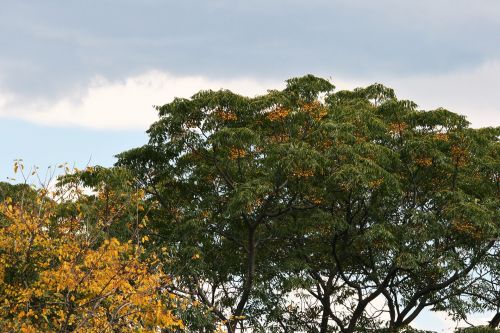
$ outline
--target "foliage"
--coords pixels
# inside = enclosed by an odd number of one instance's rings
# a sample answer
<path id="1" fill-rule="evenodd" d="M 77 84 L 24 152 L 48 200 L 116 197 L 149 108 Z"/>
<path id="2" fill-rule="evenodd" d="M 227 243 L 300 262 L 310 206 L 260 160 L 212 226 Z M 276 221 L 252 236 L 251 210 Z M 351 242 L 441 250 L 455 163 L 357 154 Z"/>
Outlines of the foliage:
<path id="1" fill-rule="evenodd" d="M 443 310 L 453 302 L 455 310 L 465 306 L 458 296 L 475 283 L 474 273 L 496 245 L 499 229 L 499 128 L 471 129 L 465 118 L 444 109 L 420 112 L 414 102 L 397 99 L 393 91 L 379 84 L 353 90 L 335 92 L 328 81 L 309 75 L 288 80 L 286 89 L 250 99 L 227 91 L 201 91 L 189 99 L 179 99 L 158 108 L 160 119 L 149 128 L 149 144 L 120 154 L 118 165 L 133 171 L 151 206 L 150 229 L 158 241 L 170 246 L 172 254 L 168 272 L 177 277 L 176 288 L 199 302 L 213 314 L 214 323 L 224 324 L 228 333 L 251 326 L 254 330 L 344 332 L 387 326 L 394 330 L 407 327 L 424 308 Z"/>
<path id="2" fill-rule="evenodd" d="M 160 118 L 150 128 L 148 144 L 119 154 L 115 168 L 91 167 L 64 175 L 52 189 L 0 183 L 0 291 L 1 331 L 50 332 L 183 331 L 194 332 L 418 332 L 409 325 L 425 309 L 448 312 L 457 319 L 467 319 L 469 313 L 486 310 L 497 311 L 489 326 L 498 326 L 500 186 L 500 128 L 471 129 L 465 118 L 444 109 L 421 111 L 412 101 L 398 100 L 393 90 L 378 84 L 349 91 L 336 91 L 329 81 L 309 75 L 288 80 L 285 89 L 250 98 L 227 91 L 202 91 L 187 99 L 178 99 L 158 108 Z M 26 179 L 22 163 L 16 161 L 15 168 Z"/>
<path id="3" fill-rule="evenodd" d="M 498 329 L 493 328 L 489 327 L 483 327 L 474 327 L 458 329 L 456 332 L 457 333 L 492 333 L 499 332 L 500 330 Z"/>
<path id="4" fill-rule="evenodd" d="M 171 282 L 161 269 L 162 265 L 155 256 L 145 256 L 144 244 L 131 240 L 123 242 L 114 237 L 103 237 L 97 230 L 113 224 L 127 209 L 131 202 L 107 201 L 109 211 L 114 212 L 113 216 L 103 215 L 101 202 L 93 204 L 94 217 L 100 217 L 95 222 L 84 208 L 88 198 L 75 188 L 65 188 L 61 186 L 54 191 L 43 190 L 29 190 L 36 194 L 33 202 L 15 200 L 8 196 L 0 206 L 0 298 L 2 302 L 0 306 L 0 331 L 5 332 L 156 332 L 160 329 L 180 330 L 184 325 L 175 315 L 178 299 L 166 290 Z M 128 200 L 134 202 L 134 206 L 141 205 L 142 195 L 138 192 Z M 98 191 L 95 196 L 100 197 L 103 193 Z"/>

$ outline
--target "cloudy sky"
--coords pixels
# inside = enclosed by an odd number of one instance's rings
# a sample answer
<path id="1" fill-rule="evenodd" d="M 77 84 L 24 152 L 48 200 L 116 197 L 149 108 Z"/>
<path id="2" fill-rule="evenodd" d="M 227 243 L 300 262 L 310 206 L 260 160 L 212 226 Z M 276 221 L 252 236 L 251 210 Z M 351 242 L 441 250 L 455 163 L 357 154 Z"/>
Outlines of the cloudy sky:
<path id="1" fill-rule="evenodd" d="M 22 157 L 27 165 L 48 166 L 63 162 L 80 167 L 90 164 L 112 165 L 115 154 L 146 142 L 145 129 L 157 118 L 152 106 L 167 103 L 175 96 L 187 97 L 201 89 L 228 88 L 247 95 L 259 94 L 270 88 L 282 88 L 284 79 L 309 73 L 329 78 L 338 88 L 350 88 L 380 82 L 394 88 L 400 98 L 412 99 L 424 109 L 441 107 L 466 115 L 475 127 L 500 125 L 500 0 L 378 0 L 250 0 L 184 0 L 180 1 L 158 0 L 14 1 L 0 0 L 0 177 L 2 181 L 12 175 L 12 160 Z M 445 316 L 427 314 L 416 323 L 419 327 L 446 330 Z"/>

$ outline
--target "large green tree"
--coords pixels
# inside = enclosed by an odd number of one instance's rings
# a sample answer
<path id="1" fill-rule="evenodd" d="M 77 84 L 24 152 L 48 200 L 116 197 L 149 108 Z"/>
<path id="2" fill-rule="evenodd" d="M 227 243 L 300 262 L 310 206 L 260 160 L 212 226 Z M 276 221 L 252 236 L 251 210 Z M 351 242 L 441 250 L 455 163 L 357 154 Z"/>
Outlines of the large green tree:
<path id="1" fill-rule="evenodd" d="M 491 252 L 498 236 L 499 200 L 498 128 L 472 129 L 463 117 L 443 109 L 419 111 L 413 102 L 398 100 L 392 90 L 377 84 L 352 91 L 334 92 L 334 86 L 324 79 L 308 75 L 288 80 L 286 89 L 253 98 L 244 97 L 225 90 L 200 92 L 189 99 L 179 99 L 158 108 L 160 119 L 149 128 L 149 144 L 120 154 L 118 164 L 132 170 L 151 202 L 150 233 L 170 249 L 169 267 L 176 283 L 176 292 L 200 302 L 202 315 L 190 323 L 193 330 L 211 330 L 221 323 L 229 333 L 244 329 L 281 331 L 354 332 L 362 329 L 386 327 L 395 330 L 408 326 L 424 308 L 439 309 L 461 301 L 459 296 L 474 283 L 474 272 Z"/>
<path id="2" fill-rule="evenodd" d="M 295 258 L 302 258 L 302 278 L 297 286 L 306 289 L 317 301 L 317 311 L 311 313 L 321 320 L 320 332 L 327 332 L 332 322 L 343 332 L 359 331 L 364 328 L 386 326 L 395 330 L 408 326 L 425 307 L 443 311 L 451 300 L 460 305 L 459 298 L 477 282 L 476 272 L 491 254 L 498 235 L 498 129 L 469 129 L 464 118 L 442 109 L 426 112 L 416 111 L 414 103 L 396 100 L 391 90 L 376 85 L 363 89 L 333 94 L 328 97 L 327 102 L 331 109 L 330 122 L 351 127 L 352 138 L 346 140 L 333 133 L 333 147 L 324 153 L 325 159 L 315 186 L 313 178 L 310 189 L 317 203 L 314 213 L 295 215 L 299 226 L 283 257 L 290 257 L 290 250 L 296 253 Z M 298 272 L 290 272 L 288 278 L 297 279 Z M 309 223 L 311 232 L 305 232 L 301 227 Z"/>

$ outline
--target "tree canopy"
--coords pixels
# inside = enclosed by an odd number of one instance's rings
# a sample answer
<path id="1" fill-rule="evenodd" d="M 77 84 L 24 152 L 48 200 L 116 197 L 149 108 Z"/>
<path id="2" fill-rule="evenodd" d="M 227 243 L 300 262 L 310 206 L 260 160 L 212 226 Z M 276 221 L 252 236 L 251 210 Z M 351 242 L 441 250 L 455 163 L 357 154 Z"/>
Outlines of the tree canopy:
<path id="1" fill-rule="evenodd" d="M 308 75 L 288 80 L 284 90 L 272 90 L 261 96 L 245 97 L 227 90 L 201 91 L 188 99 L 180 98 L 157 108 L 160 118 L 148 129 L 149 141 L 143 146 L 120 153 L 113 168 L 95 167 L 71 171 L 60 178 L 55 186 L 45 188 L 0 183 L 0 299 L 0 330 L 8 332 L 305 332 L 415 332 L 410 325 L 424 310 L 444 311 L 461 321 L 472 313 L 487 310 L 495 312 L 489 325 L 492 330 L 499 325 L 500 128 L 472 128 L 464 117 L 444 109 L 421 111 L 414 102 L 398 99 L 393 90 L 380 84 L 339 92 L 328 80 Z M 22 173 L 23 165 L 16 161 L 15 170 Z"/>
<path id="2" fill-rule="evenodd" d="M 170 273 L 178 277 L 176 289 L 204 306 L 212 316 L 210 323 L 197 323 L 208 329 L 222 324 L 229 333 L 251 327 L 255 331 L 355 332 L 365 329 L 386 328 L 396 330 L 407 327 L 423 309 L 448 310 L 459 316 L 466 316 L 468 302 L 463 300 L 464 293 L 485 276 L 479 269 L 488 257 L 497 256 L 500 187 L 499 128 L 472 129 L 464 117 L 443 109 L 420 111 L 414 102 L 397 99 L 392 89 L 377 84 L 351 91 L 334 91 L 334 86 L 326 80 L 309 75 L 288 80 L 286 89 L 251 98 L 224 90 L 199 92 L 189 99 L 177 99 L 158 108 L 160 119 L 149 128 L 149 144 L 120 154 L 118 165 L 130 169 L 154 206 L 151 212 L 151 234 L 171 249 Z"/>

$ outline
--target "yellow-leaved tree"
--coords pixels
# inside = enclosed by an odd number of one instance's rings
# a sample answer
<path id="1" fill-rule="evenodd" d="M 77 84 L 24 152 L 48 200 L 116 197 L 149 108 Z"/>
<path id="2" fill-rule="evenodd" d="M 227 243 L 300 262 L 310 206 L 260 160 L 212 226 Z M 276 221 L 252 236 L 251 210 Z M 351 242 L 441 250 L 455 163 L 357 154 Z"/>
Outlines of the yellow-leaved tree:
<path id="1" fill-rule="evenodd" d="M 87 216 L 89 210 L 82 209 L 79 202 L 89 202 L 81 191 L 73 189 L 67 189 L 63 195 L 45 190 L 32 190 L 31 195 L 17 196 L 17 200 L 7 197 L 0 206 L 0 332 L 173 332 L 183 329 L 183 323 L 175 315 L 178 299 L 168 291 L 169 277 L 164 274 L 159 260 L 154 256 L 145 255 L 141 239 L 121 241 L 98 230 L 106 228 L 123 214 L 135 200 L 136 209 L 141 208 L 142 192 L 130 196 L 128 201 L 110 200 L 115 206 L 107 209 L 115 213 L 110 217 L 107 213 L 107 220 L 101 220 L 102 214 L 94 211 L 92 217 Z M 143 221 L 136 221 L 135 226 L 139 228 Z M 93 197 L 98 198 L 103 195 L 96 193 Z M 100 207 L 97 202 L 94 207 Z"/>

